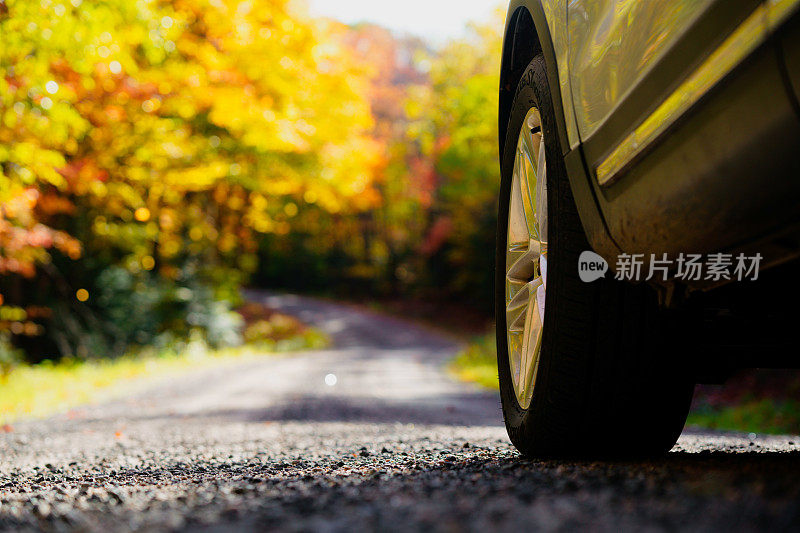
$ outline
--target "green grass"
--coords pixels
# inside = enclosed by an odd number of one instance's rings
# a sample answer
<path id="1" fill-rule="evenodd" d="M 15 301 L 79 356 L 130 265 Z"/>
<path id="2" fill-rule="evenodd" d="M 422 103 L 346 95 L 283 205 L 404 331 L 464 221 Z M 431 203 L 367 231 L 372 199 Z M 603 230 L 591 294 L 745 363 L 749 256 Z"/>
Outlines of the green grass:
<path id="1" fill-rule="evenodd" d="M 710 405 L 700 399 L 689 414 L 687 424 L 704 428 L 759 433 L 784 434 L 800 434 L 800 401 L 788 399 L 756 398 L 747 395 L 744 389 L 745 394 L 725 405 Z M 461 380 L 474 383 L 493 390 L 498 390 L 498 378 L 496 364 L 496 356 L 495 333 L 492 331 L 485 335 L 475 338 L 471 344 L 454 358 L 449 365 L 450 372 Z"/>
<path id="2" fill-rule="evenodd" d="M 328 344 L 327 336 L 316 330 L 307 327 L 303 332 L 289 339 L 251 344 L 243 347 L 209 351 L 202 343 L 190 343 L 189 348 L 179 352 L 166 351 L 161 353 L 143 352 L 111 360 L 69 361 L 54 363 L 47 362 L 36 365 L 21 365 L 14 368 L 0 381 L 0 424 L 7 424 L 21 418 L 39 418 L 83 405 L 118 396 L 142 384 L 144 378 L 177 375 L 187 370 L 222 364 L 238 359 L 262 357 L 266 355 L 309 349 L 319 349 Z"/>
<path id="3" fill-rule="evenodd" d="M 782 434 L 800 434 L 800 402 L 793 400 L 779 400 L 767 398 L 757 399 L 742 399 L 733 405 L 720 406 L 698 405 L 693 407 L 686 424 L 713 429 L 761 433 Z"/>
<path id="4" fill-rule="evenodd" d="M 475 338 L 466 349 L 459 353 L 450 363 L 449 369 L 452 374 L 464 381 L 476 383 L 486 388 L 499 390 L 496 353 L 495 335 L 493 331 L 485 335 Z"/>

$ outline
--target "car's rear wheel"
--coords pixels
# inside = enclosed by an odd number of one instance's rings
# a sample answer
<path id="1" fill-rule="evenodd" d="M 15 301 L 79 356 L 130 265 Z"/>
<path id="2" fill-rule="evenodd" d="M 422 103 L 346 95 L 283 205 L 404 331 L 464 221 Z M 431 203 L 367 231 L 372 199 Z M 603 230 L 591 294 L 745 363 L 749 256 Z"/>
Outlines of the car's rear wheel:
<path id="1" fill-rule="evenodd" d="M 496 259 L 496 306 L 498 365 L 503 411 L 511 441 L 525 454 L 543 456 L 627 454 L 651 454 L 667 451 L 674 445 L 684 425 L 694 387 L 675 355 L 680 348 L 677 343 L 681 315 L 660 310 L 654 290 L 645 285 L 634 286 L 608 278 L 585 284 L 578 277 L 578 256 L 589 248 L 572 196 L 556 136 L 555 118 L 542 56 L 533 59 L 521 79 L 512 108 L 503 156 Z"/>

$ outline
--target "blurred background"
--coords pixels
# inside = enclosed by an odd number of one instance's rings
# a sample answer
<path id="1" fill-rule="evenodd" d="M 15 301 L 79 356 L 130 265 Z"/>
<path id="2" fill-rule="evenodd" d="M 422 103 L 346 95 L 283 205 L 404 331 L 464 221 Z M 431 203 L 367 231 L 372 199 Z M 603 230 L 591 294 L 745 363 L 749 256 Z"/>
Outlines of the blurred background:
<path id="1" fill-rule="evenodd" d="M 448 33 L 404 34 L 421 11 L 404 6 L 394 31 L 368 22 L 346 25 L 331 17 L 352 21 L 386 9 L 373 2 L 197 0 L 152 1 L 6 0 L 0 13 L 3 48 L 0 52 L 0 197 L 1 351 L 20 350 L 25 361 L 116 356 L 140 345 L 164 345 L 198 336 L 214 347 L 241 342 L 241 323 L 228 312 L 242 303 L 240 288 L 247 285 L 332 294 L 431 297 L 462 301 L 490 312 L 494 206 L 497 182 L 495 105 L 502 14 L 476 2 L 487 19 L 468 28 L 463 20 Z"/>
<path id="2" fill-rule="evenodd" d="M 0 335 L 0 374 L 6 382 L 5 391 L 20 389 L 5 405 L 16 412 L 27 385 L 17 385 L 22 365 L 71 365 L 141 353 L 184 352 L 187 348 L 220 349 L 253 340 L 278 341 L 303 327 L 284 317 L 275 324 L 270 310 L 247 308 L 240 289 L 249 286 L 369 300 L 438 302 L 465 307 L 464 315 L 484 326 L 490 321 L 494 208 L 498 183 L 496 136 L 497 81 L 504 12 L 483 2 L 441 2 L 427 8 L 418 0 L 390 9 L 381 3 L 348 1 L 230 0 L 0 0 Z M 448 11 L 461 13 L 441 27 L 424 21 Z M 483 16 L 468 24 L 470 14 Z"/>
<path id="3" fill-rule="evenodd" d="M 495 206 L 499 182 L 496 116 L 499 63 L 505 6 L 474 0 L 386 2 L 339 0 L 0 0 L 0 380 L 0 421 L 45 410 L 94 378 L 98 384 L 142 371 L 138 358 L 218 350 L 261 342 L 270 348 L 315 346 L 326 342 L 298 321 L 246 303 L 242 287 L 265 288 L 374 302 L 388 311 L 422 318 L 467 337 L 489 330 L 491 319 Z M 491 386 L 496 383 L 491 332 L 480 338 L 454 365 L 455 373 Z M 33 389 L 63 391 L 46 400 L 33 399 Z M 81 371 L 67 392 L 62 383 Z"/>

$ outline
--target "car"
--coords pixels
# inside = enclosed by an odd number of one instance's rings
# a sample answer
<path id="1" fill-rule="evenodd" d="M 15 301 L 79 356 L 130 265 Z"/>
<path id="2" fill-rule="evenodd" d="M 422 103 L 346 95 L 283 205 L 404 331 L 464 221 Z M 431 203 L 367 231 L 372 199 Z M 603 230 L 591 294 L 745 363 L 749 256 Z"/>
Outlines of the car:
<path id="1" fill-rule="evenodd" d="M 788 334 L 796 323 L 784 306 L 796 308 L 800 220 L 800 0 L 513 0 L 509 7 L 504 38 L 499 94 L 499 139 L 501 178 L 498 218 L 495 295 L 499 383 L 506 426 L 512 442 L 525 455 L 538 456 L 653 455 L 671 450 L 683 430 L 696 382 L 720 382 L 737 367 L 796 366 L 800 358 Z"/>

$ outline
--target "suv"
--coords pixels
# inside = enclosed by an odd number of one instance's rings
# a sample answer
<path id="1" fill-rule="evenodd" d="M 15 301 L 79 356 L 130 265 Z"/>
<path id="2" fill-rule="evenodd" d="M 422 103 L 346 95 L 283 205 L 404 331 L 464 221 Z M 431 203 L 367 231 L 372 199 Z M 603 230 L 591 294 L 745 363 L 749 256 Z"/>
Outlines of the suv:
<path id="1" fill-rule="evenodd" d="M 513 444 L 530 456 L 663 453 L 673 447 L 686 421 L 695 382 L 720 380 L 735 367 L 796 365 L 797 347 L 779 337 L 792 324 L 778 303 L 783 299 L 796 306 L 800 219 L 800 0 L 571 0 L 512 0 L 508 13 L 502 60 L 499 115 L 502 177 L 497 238 L 496 312 L 499 379 L 505 420 Z"/>

